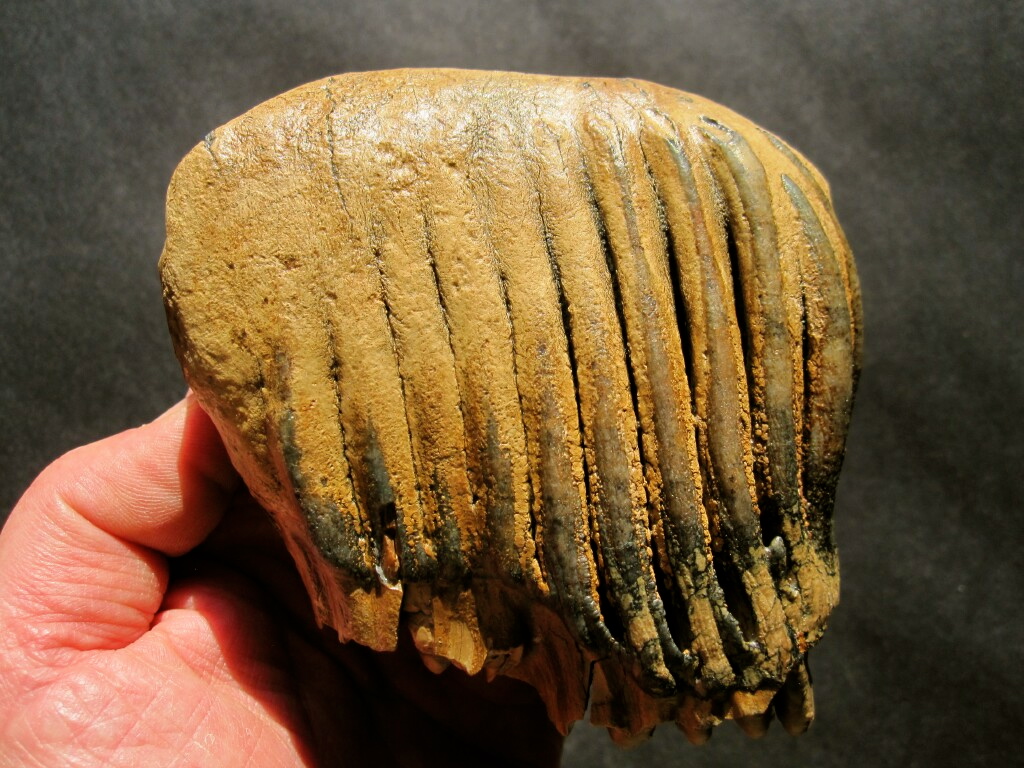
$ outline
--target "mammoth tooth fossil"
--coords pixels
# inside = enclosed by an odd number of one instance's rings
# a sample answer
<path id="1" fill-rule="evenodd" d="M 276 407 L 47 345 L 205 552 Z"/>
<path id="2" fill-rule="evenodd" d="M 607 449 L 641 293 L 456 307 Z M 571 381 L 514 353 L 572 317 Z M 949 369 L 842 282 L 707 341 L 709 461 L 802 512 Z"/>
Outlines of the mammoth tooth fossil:
<path id="1" fill-rule="evenodd" d="M 726 717 L 757 735 L 775 714 L 792 733 L 804 730 L 814 714 L 806 658 L 838 599 L 838 567 L 831 515 L 857 374 L 861 325 L 857 276 L 822 177 L 798 152 L 736 114 L 698 97 L 646 82 L 455 71 L 408 70 L 329 77 L 272 99 L 210 134 L 180 163 L 168 190 L 167 241 L 160 265 L 170 329 L 187 380 L 212 417 L 252 494 L 271 512 L 303 577 L 319 621 L 371 649 L 394 650 L 400 630 L 409 632 L 428 666 L 509 675 L 533 683 L 562 732 L 586 710 L 618 740 L 639 739 L 672 720 L 696 743 Z"/>

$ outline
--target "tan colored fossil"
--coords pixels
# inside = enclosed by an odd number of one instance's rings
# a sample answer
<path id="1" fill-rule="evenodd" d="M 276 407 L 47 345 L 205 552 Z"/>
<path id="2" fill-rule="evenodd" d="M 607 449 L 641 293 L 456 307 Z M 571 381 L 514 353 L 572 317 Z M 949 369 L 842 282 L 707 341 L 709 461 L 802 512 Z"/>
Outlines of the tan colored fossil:
<path id="1" fill-rule="evenodd" d="M 341 638 L 386 651 L 408 630 L 428 665 L 515 676 L 534 684 L 563 732 L 592 702 L 592 718 L 620 741 L 646 736 L 659 722 L 674 721 L 696 742 L 725 717 L 758 734 L 774 712 L 793 733 L 804 729 L 814 714 L 805 659 L 838 599 L 838 570 L 830 519 L 856 380 L 861 322 L 855 269 L 822 178 L 795 150 L 738 115 L 701 98 L 646 82 L 457 71 L 406 70 L 330 77 L 270 100 L 207 136 L 180 164 L 170 185 L 161 272 L 172 335 L 188 381 L 217 424 L 240 474 L 276 521 L 307 585 L 319 620 L 336 628 Z"/>

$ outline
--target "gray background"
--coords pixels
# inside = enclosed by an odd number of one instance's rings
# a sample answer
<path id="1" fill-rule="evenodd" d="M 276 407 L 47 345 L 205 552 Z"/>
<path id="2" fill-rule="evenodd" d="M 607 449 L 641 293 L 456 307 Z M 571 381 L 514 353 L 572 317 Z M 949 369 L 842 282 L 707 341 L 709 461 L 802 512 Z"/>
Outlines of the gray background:
<path id="1" fill-rule="evenodd" d="M 1020 503 L 1024 372 L 1021 235 L 1024 13 L 1020 2 L 694 2 L 341 2 L 7 2 L 0 7 L 0 506 L 3 515 L 43 465 L 74 445 L 150 419 L 181 396 L 185 388 L 167 337 L 155 267 L 163 240 L 163 193 L 174 165 L 206 132 L 270 96 L 328 73 L 405 66 L 453 66 L 644 78 L 706 95 L 754 119 L 803 150 L 828 176 L 862 277 L 867 329 L 865 366 L 838 504 L 838 534 L 843 560 L 843 601 L 824 640 L 811 657 L 820 716 L 808 735 L 792 740 L 777 725 L 758 743 L 727 725 L 700 751 L 667 726 L 638 750 L 618 752 L 600 729 L 579 725 L 566 746 L 565 765 L 956 766 L 1020 764 L 1024 678 Z"/>

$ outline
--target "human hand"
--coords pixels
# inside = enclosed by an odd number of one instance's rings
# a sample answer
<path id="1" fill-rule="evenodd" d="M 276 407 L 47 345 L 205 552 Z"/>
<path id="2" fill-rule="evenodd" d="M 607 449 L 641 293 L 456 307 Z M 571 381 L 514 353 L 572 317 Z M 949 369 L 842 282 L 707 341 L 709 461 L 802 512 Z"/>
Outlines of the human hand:
<path id="1" fill-rule="evenodd" d="M 531 687 L 502 677 L 489 684 L 452 668 L 438 676 L 424 668 L 404 631 L 397 652 L 379 655 L 357 645 L 341 645 L 332 631 L 317 629 L 298 575 L 266 515 L 245 492 L 208 417 L 190 396 L 152 423 L 71 452 L 46 469 L 18 502 L 0 536 L 0 766 L 351 766 L 557 765 L 562 742 Z"/>

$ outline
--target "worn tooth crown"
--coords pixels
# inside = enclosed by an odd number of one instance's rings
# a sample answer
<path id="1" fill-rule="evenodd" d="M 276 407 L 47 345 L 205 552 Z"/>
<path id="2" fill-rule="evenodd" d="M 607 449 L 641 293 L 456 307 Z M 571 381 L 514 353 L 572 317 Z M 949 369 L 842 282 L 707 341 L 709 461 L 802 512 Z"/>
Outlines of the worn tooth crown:
<path id="1" fill-rule="evenodd" d="M 270 100 L 207 136 L 180 164 L 168 190 L 166 245 L 160 266 L 172 337 L 187 380 L 215 421 L 252 494 L 272 513 L 307 585 L 318 618 L 342 636 L 380 650 L 393 649 L 404 624 L 429 665 L 515 676 L 533 683 L 563 732 L 592 703 L 592 719 L 628 742 L 671 720 L 698 743 L 725 717 L 756 736 L 774 712 L 793 733 L 804 729 L 814 715 L 805 657 L 838 600 L 838 566 L 830 519 L 857 374 L 861 326 L 858 282 L 822 176 L 794 150 L 741 117 L 704 99 L 645 82 L 453 71 L 406 70 L 330 77 Z"/>

